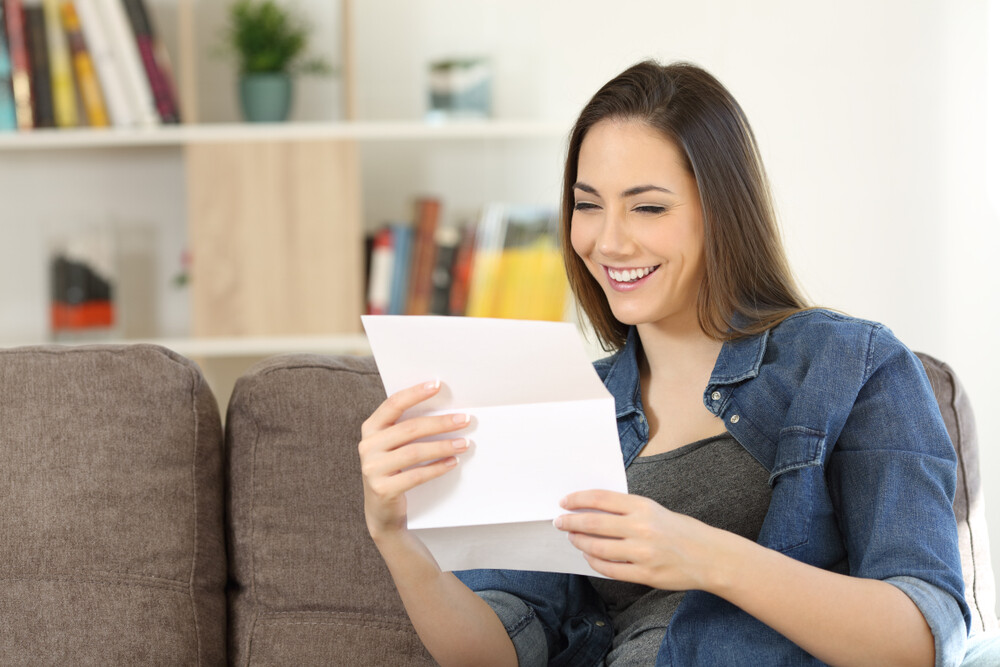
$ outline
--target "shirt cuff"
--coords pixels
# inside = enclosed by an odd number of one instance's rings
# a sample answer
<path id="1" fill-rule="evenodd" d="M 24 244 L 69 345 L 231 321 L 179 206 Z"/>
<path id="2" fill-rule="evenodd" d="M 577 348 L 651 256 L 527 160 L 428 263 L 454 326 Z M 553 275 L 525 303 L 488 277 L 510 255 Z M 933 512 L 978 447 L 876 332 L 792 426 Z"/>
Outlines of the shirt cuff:
<path id="1" fill-rule="evenodd" d="M 534 610 L 518 597 L 510 593 L 494 590 L 485 590 L 476 592 L 494 611 L 502 622 L 514 645 L 518 659 L 519 667 L 545 667 L 548 662 L 548 647 L 543 627 Z"/>
<path id="2" fill-rule="evenodd" d="M 953 667 L 961 664 L 965 654 L 967 635 L 967 630 L 961 608 L 953 597 L 943 590 L 918 578 L 909 576 L 897 576 L 884 580 L 903 591 L 916 605 L 925 619 L 932 633 L 935 647 L 935 667 Z"/>

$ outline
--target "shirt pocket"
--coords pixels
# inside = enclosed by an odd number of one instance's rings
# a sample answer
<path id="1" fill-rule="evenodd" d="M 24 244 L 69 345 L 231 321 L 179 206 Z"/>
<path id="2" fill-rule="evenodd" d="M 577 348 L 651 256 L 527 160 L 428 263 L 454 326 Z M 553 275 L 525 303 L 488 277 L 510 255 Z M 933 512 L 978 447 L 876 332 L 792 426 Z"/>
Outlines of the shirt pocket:
<path id="1" fill-rule="evenodd" d="M 813 517 L 819 505 L 818 496 L 827 493 L 823 465 L 826 443 L 825 433 L 805 427 L 794 426 L 783 429 L 780 433 L 769 482 L 772 489 L 770 505 L 757 541 L 763 545 L 787 553 L 808 543 Z"/>

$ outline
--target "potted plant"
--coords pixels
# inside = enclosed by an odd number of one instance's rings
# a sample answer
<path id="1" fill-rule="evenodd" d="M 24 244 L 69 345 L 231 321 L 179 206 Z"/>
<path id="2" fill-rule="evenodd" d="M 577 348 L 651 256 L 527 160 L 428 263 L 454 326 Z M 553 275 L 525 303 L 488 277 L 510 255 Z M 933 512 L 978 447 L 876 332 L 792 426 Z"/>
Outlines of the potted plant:
<path id="1" fill-rule="evenodd" d="M 236 0 L 228 9 L 228 23 L 223 34 L 223 50 L 237 57 L 239 68 L 239 93 L 244 119 L 254 122 L 278 122 L 287 118 L 291 105 L 293 76 L 300 74 L 326 74 L 333 70 L 322 58 L 306 57 L 308 29 L 291 11 L 272 0 Z"/>

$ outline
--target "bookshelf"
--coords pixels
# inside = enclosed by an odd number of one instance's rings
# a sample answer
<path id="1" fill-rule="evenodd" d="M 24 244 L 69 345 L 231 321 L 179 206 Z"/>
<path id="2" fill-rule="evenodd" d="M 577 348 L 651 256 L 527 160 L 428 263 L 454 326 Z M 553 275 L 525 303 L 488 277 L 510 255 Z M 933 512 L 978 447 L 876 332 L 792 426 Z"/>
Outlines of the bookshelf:
<path id="1" fill-rule="evenodd" d="M 410 162 L 420 163 L 429 152 L 437 162 L 450 160 L 456 150 L 490 156 L 542 142 L 559 148 L 569 126 L 559 122 L 527 120 L 466 121 L 432 124 L 416 120 L 356 120 L 355 38 L 351 31 L 353 4 L 348 0 L 329 2 L 329 10 L 341 23 L 340 47 L 342 120 L 272 124 L 197 122 L 207 101 L 204 86 L 199 88 L 199 69 L 205 66 L 205 33 L 200 12 L 219 8 L 190 0 L 151 0 L 155 15 L 172 28 L 171 53 L 184 117 L 193 123 L 144 129 L 61 129 L 0 135 L 0 168 L 23 163 L 41 184 L 50 165 L 127 161 L 136 156 L 156 167 L 138 166 L 137 171 L 150 170 L 149 191 L 164 189 L 152 174 L 167 171 L 180 184 L 180 213 L 165 215 L 167 225 L 181 224 L 192 256 L 192 280 L 187 298 L 190 321 L 186 332 L 153 332 L 129 338 L 163 340 L 179 351 L 210 343 L 215 353 L 197 357 L 222 358 L 226 349 L 239 350 L 238 340 L 272 341 L 267 354 L 297 350 L 288 342 L 299 336 L 325 337 L 327 348 L 335 339 L 356 350 L 363 304 L 363 232 L 390 216 L 386 191 L 406 191 L 395 199 L 409 199 L 421 193 L 421 185 L 400 184 L 395 153 L 421 154 Z M 99 208 L 94 196 L 71 186 L 65 194 L 85 207 Z M 0 331 L 0 341 L 26 338 L 22 330 Z M 473 192 L 463 204 L 468 209 L 487 200 Z M 19 209 L 31 210 L 23 200 Z"/>
<path id="2" fill-rule="evenodd" d="M 370 142 L 532 139 L 562 139 L 568 130 L 565 124 L 539 121 L 456 121 L 443 124 L 434 124 L 418 121 L 332 121 L 327 122 L 273 123 L 250 124 L 236 123 L 190 124 L 143 129 L 112 128 L 108 129 L 43 129 L 21 134 L 0 132 L 0 151 L 10 152 L 52 149 L 102 149 L 120 147 L 146 147 L 167 146 L 182 147 L 188 144 L 236 142 L 329 140 L 348 140 Z"/>

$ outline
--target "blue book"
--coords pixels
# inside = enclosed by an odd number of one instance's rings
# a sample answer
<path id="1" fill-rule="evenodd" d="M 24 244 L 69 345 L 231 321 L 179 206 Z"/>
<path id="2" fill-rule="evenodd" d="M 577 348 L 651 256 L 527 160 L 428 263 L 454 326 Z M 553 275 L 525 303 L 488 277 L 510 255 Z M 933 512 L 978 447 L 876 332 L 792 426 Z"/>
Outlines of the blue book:
<path id="1" fill-rule="evenodd" d="M 13 131 L 17 129 L 17 124 L 12 84 L 12 66 L 6 36 L 6 23 L 4 15 L 4 3 L 0 1 L 0 131 Z"/>
<path id="2" fill-rule="evenodd" d="M 407 224 L 394 222 L 391 226 L 395 256 L 391 286 L 389 306 L 389 314 L 396 315 L 401 315 L 406 313 L 409 290 L 409 279 L 412 250 L 413 229 Z"/>

